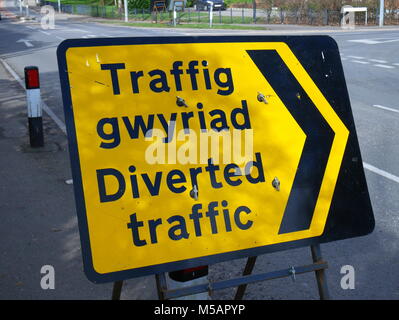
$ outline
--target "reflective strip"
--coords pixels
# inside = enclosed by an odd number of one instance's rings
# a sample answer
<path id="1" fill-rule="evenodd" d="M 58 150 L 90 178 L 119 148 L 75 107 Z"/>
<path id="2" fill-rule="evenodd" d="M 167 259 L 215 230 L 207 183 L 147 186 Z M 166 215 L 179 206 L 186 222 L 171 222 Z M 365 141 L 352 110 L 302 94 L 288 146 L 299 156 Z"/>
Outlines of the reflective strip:
<path id="1" fill-rule="evenodd" d="M 28 89 L 30 90 L 26 90 L 27 99 L 28 117 L 30 118 L 37 117 L 41 117 L 42 115 L 41 99 L 40 94 L 40 89 Z"/>

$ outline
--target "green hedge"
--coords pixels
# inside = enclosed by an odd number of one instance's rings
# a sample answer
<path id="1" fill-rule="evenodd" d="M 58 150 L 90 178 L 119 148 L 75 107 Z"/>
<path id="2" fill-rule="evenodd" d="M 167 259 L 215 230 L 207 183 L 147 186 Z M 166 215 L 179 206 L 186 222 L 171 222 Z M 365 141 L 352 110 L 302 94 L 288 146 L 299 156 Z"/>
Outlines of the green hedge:
<path id="1" fill-rule="evenodd" d="M 243 4 L 252 4 L 253 2 L 253 0 L 224 0 L 224 1 L 228 7 L 232 5 L 233 4 L 238 4 L 236 5 Z"/>
<path id="2" fill-rule="evenodd" d="M 149 9 L 150 7 L 150 0 L 128 0 L 128 8 L 131 9 Z"/>

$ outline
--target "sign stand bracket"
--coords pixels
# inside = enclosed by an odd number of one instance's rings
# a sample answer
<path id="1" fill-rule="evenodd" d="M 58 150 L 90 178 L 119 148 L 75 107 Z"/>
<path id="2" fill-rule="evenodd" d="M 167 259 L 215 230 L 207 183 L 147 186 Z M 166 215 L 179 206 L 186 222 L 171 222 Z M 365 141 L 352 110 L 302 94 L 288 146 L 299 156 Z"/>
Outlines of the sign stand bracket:
<path id="1" fill-rule="evenodd" d="M 328 269 L 328 264 L 322 258 L 320 244 L 310 246 L 313 264 L 303 266 L 291 267 L 288 269 L 279 270 L 265 273 L 253 274 L 252 273 L 257 257 L 255 256 L 248 258 L 242 276 L 237 278 L 219 281 L 214 283 L 207 283 L 178 289 L 168 290 L 165 273 L 155 274 L 158 297 L 161 300 L 171 299 L 202 292 L 211 292 L 215 290 L 219 290 L 238 286 L 234 300 L 241 300 L 245 294 L 246 286 L 251 283 L 268 280 L 286 277 L 292 277 L 295 281 L 295 275 L 310 272 L 315 272 L 318 288 L 320 300 L 325 300 L 329 299 L 329 293 L 324 269 Z M 112 296 L 112 300 L 119 300 L 121 293 L 123 281 L 114 282 Z"/>
<path id="2" fill-rule="evenodd" d="M 314 270 L 318 287 L 319 294 L 320 300 L 329 300 L 330 298 L 325 274 L 325 270 L 327 267 L 322 269 Z M 312 258 L 314 264 L 324 263 L 322 258 L 320 244 L 310 246 Z M 243 276 L 249 275 L 252 273 L 257 257 L 249 257 L 243 272 Z M 247 284 L 243 284 L 238 286 L 234 300 L 242 300 L 245 293 L 246 288 Z M 294 267 L 290 268 L 291 276 L 295 277 L 296 272 Z"/>

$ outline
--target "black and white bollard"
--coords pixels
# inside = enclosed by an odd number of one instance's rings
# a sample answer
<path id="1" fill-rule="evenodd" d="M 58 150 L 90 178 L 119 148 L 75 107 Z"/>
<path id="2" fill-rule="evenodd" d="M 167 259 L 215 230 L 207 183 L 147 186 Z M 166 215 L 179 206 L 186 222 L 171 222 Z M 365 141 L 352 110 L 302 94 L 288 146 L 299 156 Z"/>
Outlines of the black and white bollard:
<path id="1" fill-rule="evenodd" d="M 28 66 L 24 68 L 27 101 L 28 117 L 29 128 L 30 146 L 33 148 L 43 147 L 44 145 L 43 127 L 42 118 L 42 112 L 40 90 L 39 72 L 38 67 L 34 66 Z"/>

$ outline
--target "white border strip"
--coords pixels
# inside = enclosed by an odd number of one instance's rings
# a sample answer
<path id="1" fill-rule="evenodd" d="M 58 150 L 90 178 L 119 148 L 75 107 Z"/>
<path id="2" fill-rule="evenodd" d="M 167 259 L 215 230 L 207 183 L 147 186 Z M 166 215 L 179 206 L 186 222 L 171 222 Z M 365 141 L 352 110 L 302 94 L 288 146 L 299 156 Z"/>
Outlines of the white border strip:
<path id="1" fill-rule="evenodd" d="M 367 61 L 357 60 L 352 60 L 350 61 L 354 63 L 365 64 L 369 64 L 371 63 Z"/>
<path id="2" fill-rule="evenodd" d="M 399 183 L 399 177 L 396 176 L 385 171 L 375 167 L 367 163 L 363 162 L 363 164 L 364 168 L 375 173 L 388 179 L 397 183 Z"/>
<path id="3" fill-rule="evenodd" d="M 369 59 L 370 61 L 378 63 L 388 63 L 388 62 L 384 60 L 374 59 Z"/>
<path id="4" fill-rule="evenodd" d="M 66 127 L 62 120 L 58 118 L 54 112 L 46 105 L 44 101 L 42 101 L 42 108 L 47 114 L 58 126 L 62 132 L 66 135 Z M 25 85 L 21 78 L 18 75 L 4 60 L 0 58 L 0 60 L 9 73 L 11 74 L 24 90 L 26 90 Z"/>
<path id="5" fill-rule="evenodd" d="M 389 65 L 378 64 L 374 64 L 374 66 L 387 69 L 394 69 L 394 67 Z"/>
<path id="6" fill-rule="evenodd" d="M 379 105 L 373 105 L 373 107 L 379 108 L 385 110 L 391 111 L 392 112 L 399 113 L 399 110 L 383 106 Z"/>
<path id="7" fill-rule="evenodd" d="M 364 57 L 358 56 L 348 55 L 347 57 L 354 59 L 366 59 Z"/>

